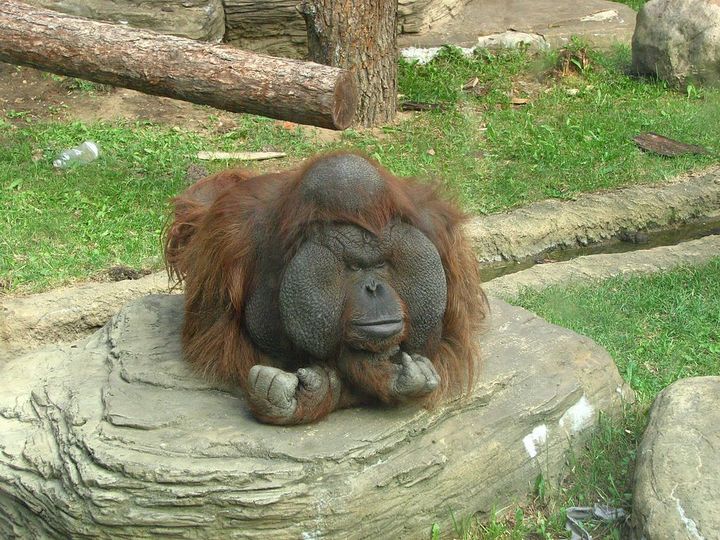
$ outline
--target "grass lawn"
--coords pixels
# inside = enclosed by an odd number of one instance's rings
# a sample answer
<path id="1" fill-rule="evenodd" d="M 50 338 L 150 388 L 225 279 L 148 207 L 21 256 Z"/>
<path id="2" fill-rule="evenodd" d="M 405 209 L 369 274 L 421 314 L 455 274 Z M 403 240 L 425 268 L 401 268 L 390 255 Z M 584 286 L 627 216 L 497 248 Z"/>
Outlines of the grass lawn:
<path id="1" fill-rule="evenodd" d="M 533 503 L 519 510 L 509 519 L 476 525 L 468 537 L 481 539 L 504 538 L 566 538 L 564 508 L 571 506 L 588 506 L 598 502 L 629 510 L 631 505 L 632 473 L 636 447 L 645 427 L 647 409 L 658 392 L 674 381 L 684 377 L 710 375 L 720 376 L 720 258 L 706 265 L 650 276 L 611 279 L 597 284 L 550 289 L 524 295 L 516 302 L 552 322 L 591 337 L 607 349 L 616 362 L 623 377 L 636 392 L 637 404 L 627 407 L 623 422 L 603 421 L 597 433 L 587 446 L 587 452 L 570 458 L 570 473 L 560 486 L 546 486 Z M 594 538 L 623 538 L 622 530 L 616 526 L 600 528 L 592 533 Z"/>
<path id="2" fill-rule="evenodd" d="M 625 4 L 629 6 L 637 11 L 648 1 L 646 0 L 614 0 L 624 4 Z"/>
<path id="3" fill-rule="evenodd" d="M 589 66 L 569 76 L 559 76 L 555 69 L 557 53 L 535 56 L 520 52 L 480 53 L 469 59 L 450 49 L 425 66 L 400 62 L 400 87 L 407 100 L 445 103 L 446 111 L 404 115 L 398 123 L 375 130 L 346 131 L 337 141 L 317 142 L 305 130 L 258 117 L 237 114 L 233 130 L 214 129 L 211 115 L 206 129 L 195 131 L 148 123 L 103 123 L 57 122 L 35 117 L 9 104 L 0 120 L 0 288 L 12 292 L 32 292 L 101 274 L 112 264 L 157 268 L 161 231 L 167 212 L 167 200 L 186 186 L 185 175 L 199 150 L 280 150 L 289 153 L 291 163 L 318 151 L 341 147 L 360 148 L 375 157 L 397 174 L 440 177 L 469 212 L 481 213 L 496 212 L 546 198 L 570 198 L 579 192 L 607 189 L 643 182 L 656 182 L 716 161 L 720 138 L 720 91 L 690 88 L 683 92 L 668 89 L 662 82 L 628 77 L 629 52 L 625 47 L 607 54 L 589 51 Z M 649 130 L 686 142 L 704 145 L 711 155 L 668 159 L 644 153 L 633 146 L 632 136 Z M 51 160 L 60 150 L 90 138 L 98 142 L 103 156 L 91 165 L 60 171 L 53 170 Z M 480 80 L 473 93 L 462 92 L 462 84 L 475 76 Z M 234 165 L 223 161 L 207 166 L 210 170 Z M 285 167 L 288 160 L 271 163 L 276 168 Z M 513 105 L 513 98 L 527 100 L 525 104 Z M 80 93 L 88 85 L 75 85 Z"/>

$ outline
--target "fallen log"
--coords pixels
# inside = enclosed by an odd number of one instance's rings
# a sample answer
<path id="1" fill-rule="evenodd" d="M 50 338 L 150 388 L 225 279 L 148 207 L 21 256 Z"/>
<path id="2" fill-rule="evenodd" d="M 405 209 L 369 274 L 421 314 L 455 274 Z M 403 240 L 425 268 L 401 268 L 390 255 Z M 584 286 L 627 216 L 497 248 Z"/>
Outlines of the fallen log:
<path id="1" fill-rule="evenodd" d="M 0 61 L 29 66 L 46 71 L 211 106 L 233 112 L 242 112 L 334 129 L 344 129 L 350 125 L 357 107 L 358 91 L 353 76 L 346 70 L 313 63 L 256 54 L 228 46 L 213 44 L 64 15 L 11 0 L 0 1 Z"/>

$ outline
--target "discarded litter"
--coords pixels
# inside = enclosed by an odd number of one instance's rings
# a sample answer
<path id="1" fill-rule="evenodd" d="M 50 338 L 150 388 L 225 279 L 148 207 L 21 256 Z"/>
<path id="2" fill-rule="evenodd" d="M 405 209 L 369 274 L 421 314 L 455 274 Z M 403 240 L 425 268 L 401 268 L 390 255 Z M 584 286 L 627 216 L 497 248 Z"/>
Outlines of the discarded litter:
<path id="1" fill-rule="evenodd" d="M 625 519 L 627 514 L 622 508 L 614 508 L 607 506 L 597 504 L 591 507 L 570 507 L 566 509 L 566 514 L 567 520 L 565 529 L 571 532 L 571 540 L 593 540 L 591 534 L 583 527 L 582 522 L 584 520 L 607 522 L 612 522 Z"/>
<path id="2" fill-rule="evenodd" d="M 72 148 L 63 150 L 53 162 L 53 166 L 56 168 L 66 168 L 72 165 L 89 163 L 99 157 L 99 149 L 96 143 L 92 141 L 85 141 L 79 146 Z"/>

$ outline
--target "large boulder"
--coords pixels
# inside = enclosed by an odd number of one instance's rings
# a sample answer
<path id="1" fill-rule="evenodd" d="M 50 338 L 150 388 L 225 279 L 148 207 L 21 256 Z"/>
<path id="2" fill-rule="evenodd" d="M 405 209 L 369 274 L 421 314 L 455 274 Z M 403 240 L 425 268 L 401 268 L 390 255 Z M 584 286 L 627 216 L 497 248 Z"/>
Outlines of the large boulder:
<path id="1" fill-rule="evenodd" d="M 222 0 L 24 0 L 26 3 L 72 15 L 93 19 L 129 25 L 154 31 L 198 40 L 220 41 L 225 33 L 225 20 Z"/>
<path id="2" fill-rule="evenodd" d="M 720 0 L 651 0 L 644 5 L 638 14 L 632 42 L 632 55 L 633 69 L 640 74 L 654 75 L 675 85 L 682 85 L 695 82 L 716 84 L 720 83 Z"/>
<path id="3" fill-rule="evenodd" d="M 720 377 L 699 377 L 678 380 L 658 395 L 651 410 L 649 423 L 639 448 L 636 469 L 633 518 L 638 530 L 638 537 L 648 540 L 683 539 L 706 539 L 717 538 L 720 531 L 720 435 L 718 412 L 720 408 Z"/>
<path id="4" fill-rule="evenodd" d="M 103 329 L 84 342 L 44 350 L 13 359 L 0 368 L 0 538 L 54 538 L 418 538 L 428 534 L 434 522 L 447 532 L 453 519 L 502 507 L 525 496 L 539 473 L 550 479 L 562 471 L 567 448 L 583 441 L 601 412 L 616 415 L 628 394 L 608 353 L 589 339 L 547 323 L 527 311 L 492 299 L 492 325 L 481 341 L 486 355 L 478 384 L 470 396 L 433 410 L 364 408 L 338 411 L 317 424 L 292 427 L 261 425 L 251 418 L 240 394 L 208 383 L 191 373 L 181 358 L 179 335 L 182 318 L 182 296 L 149 296 L 128 305 Z"/>

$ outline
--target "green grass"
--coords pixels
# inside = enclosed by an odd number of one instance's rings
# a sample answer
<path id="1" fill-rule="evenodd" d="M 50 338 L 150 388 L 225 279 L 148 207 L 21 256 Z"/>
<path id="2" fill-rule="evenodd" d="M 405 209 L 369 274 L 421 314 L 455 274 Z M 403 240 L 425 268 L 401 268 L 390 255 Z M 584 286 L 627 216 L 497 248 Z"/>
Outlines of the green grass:
<path id="1" fill-rule="evenodd" d="M 605 347 L 615 360 L 622 376 L 636 392 L 637 404 L 627 406 L 622 421 L 601 418 L 600 427 L 587 445 L 587 451 L 570 458 L 570 473 L 550 497 L 537 496 L 535 501 L 506 518 L 499 518 L 477 525 L 469 537 L 478 539 L 539 537 L 544 538 L 564 537 L 564 508 L 571 506 L 589 506 L 597 502 L 631 510 L 632 472 L 636 448 L 645 426 L 647 409 L 659 392 L 674 381 L 689 376 L 720 375 L 720 258 L 706 265 L 654 275 L 612 279 L 598 284 L 549 289 L 525 294 L 516 302 L 553 323 L 570 328 L 593 339 Z M 606 527 L 593 531 L 594 538 L 624 538 L 620 526 Z"/>
<path id="2" fill-rule="evenodd" d="M 565 289 L 551 289 L 538 294 L 527 294 L 520 299 L 521 304 L 558 324 L 592 337 L 607 349 L 616 361 L 621 373 L 643 400 L 651 398 L 673 381 L 684 377 L 720 373 L 720 260 L 704 267 L 645 277 L 612 280 L 596 286 Z"/>
<path id="3" fill-rule="evenodd" d="M 646 0 L 614 0 L 616 1 L 627 5 L 637 11 L 648 1 Z"/>
<path id="4" fill-rule="evenodd" d="M 570 198 L 580 192 L 613 188 L 632 182 L 658 181 L 717 158 L 720 135 L 720 92 L 691 88 L 684 94 L 669 90 L 663 83 L 629 77 L 623 72 L 629 65 L 628 49 L 618 49 L 609 55 L 590 51 L 590 67 L 579 75 L 563 78 L 553 76 L 550 69 L 556 61 L 555 55 L 538 58 L 512 52 L 498 55 L 482 54 L 468 59 L 451 50 L 427 66 L 401 66 L 401 85 L 408 98 L 419 101 L 447 101 L 459 103 L 451 133 L 443 142 L 459 149 L 452 157 L 455 175 L 449 179 L 458 188 L 467 207 L 475 212 L 493 212 L 549 197 Z M 632 136 L 648 131 L 654 131 L 676 139 L 705 145 L 715 157 L 685 157 L 672 160 L 642 153 L 633 145 Z M 463 82 L 476 76 L 489 92 L 480 98 L 464 98 L 458 90 Z M 510 105 L 510 94 L 531 100 L 527 105 L 516 107 Z M 442 78 L 449 82 L 443 86 L 436 81 Z M 472 106 L 478 114 L 466 112 Z"/>
<path id="5" fill-rule="evenodd" d="M 720 136 L 720 91 L 692 88 L 680 93 L 655 80 L 631 78 L 624 73 L 629 63 L 629 51 L 621 48 L 611 53 L 590 52 L 590 66 L 569 78 L 556 75 L 557 53 L 536 56 L 522 52 L 480 53 L 468 58 L 449 48 L 427 66 L 400 62 L 399 85 L 407 99 L 446 103 L 447 111 L 415 114 L 380 130 L 348 130 L 339 142 L 317 144 L 301 129 L 287 129 L 270 120 L 237 114 L 235 128 L 228 132 L 213 131 L 210 110 L 207 130 L 200 132 L 143 123 L 88 124 L 46 121 L 20 109 L 7 109 L 0 119 L 0 270 L 3 289 L 17 292 L 36 291 L 96 275 L 115 263 L 140 268 L 159 254 L 159 235 L 167 210 L 167 200 L 185 187 L 185 172 L 199 150 L 283 150 L 295 161 L 321 150 L 348 147 L 366 150 L 397 174 L 441 178 L 468 211 L 479 213 L 497 212 L 549 197 L 570 198 L 580 192 L 608 189 L 641 182 L 656 182 L 716 161 Z M 711 155 L 668 159 L 640 152 L 630 138 L 646 130 L 707 147 Z M 88 166 L 56 172 L 50 164 L 58 151 L 87 139 L 97 140 L 103 156 Z M 464 81 L 477 76 L 479 94 L 461 91 Z M 526 105 L 512 106 L 512 96 L 529 99 Z M 206 165 L 211 171 L 232 164 L 225 162 Z M 278 161 L 270 166 L 283 167 L 286 162 Z"/>
<path id="6" fill-rule="evenodd" d="M 292 155 L 308 155 L 313 148 L 300 133 L 283 129 L 264 119 L 244 115 L 237 130 L 211 141 L 209 137 L 150 124 L 121 124 L 41 123 L 15 128 L 6 123 L 0 127 L 0 138 L 4 143 L 0 155 L 0 275 L 10 282 L 10 289 L 39 290 L 67 282 L 90 277 L 115 264 L 142 267 L 158 268 L 161 231 L 168 215 L 168 200 L 186 186 L 185 172 L 199 150 L 208 149 L 233 150 L 237 142 L 252 133 L 253 140 L 243 146 L 250 150 L 260 150 L 259 144 L 281 147 Z M 101 149 L 101 159 L 86 165 L 55 171 L 51 164 L 58 151 L 84 140 L 95 140 Z M 228 166 L 224 162 L 214 167 Z"/>

